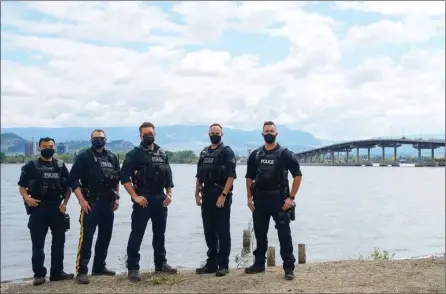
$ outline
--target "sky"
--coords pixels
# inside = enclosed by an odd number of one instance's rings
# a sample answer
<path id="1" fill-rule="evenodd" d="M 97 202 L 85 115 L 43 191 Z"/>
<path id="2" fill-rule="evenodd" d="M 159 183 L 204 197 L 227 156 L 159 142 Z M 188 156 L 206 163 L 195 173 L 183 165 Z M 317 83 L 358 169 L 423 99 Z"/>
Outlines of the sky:
<path id="1" fill-rule="evenodd" d="M 263 122 L 269 120 L 296 129 L 307 131 L 320 138 L 335 139 L 355 139 L 406 134 L 445 133 L 445 3 L 441 1 L 400 2 L 396 1 L 296 2 L 265 1 L 199 2 L 98 2 L 45 2 L 41 1 L 23 2 L 1 1 L 1 127 L 137 126 L 144 121 L 152 121 L 155 125 L 220 123 L 224 126 L 245 129 L 261 129 Z"/>

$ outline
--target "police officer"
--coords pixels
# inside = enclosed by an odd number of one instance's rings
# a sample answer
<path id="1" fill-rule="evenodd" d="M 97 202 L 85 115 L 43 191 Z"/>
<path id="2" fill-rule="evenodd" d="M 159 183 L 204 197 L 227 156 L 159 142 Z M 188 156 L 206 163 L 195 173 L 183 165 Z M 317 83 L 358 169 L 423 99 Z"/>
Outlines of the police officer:
<path id="1" fill-rule="evenodd" d="M 119 173 L 120 169 L 118 157 L 109 150 L 105 149 L 106 141 L 106 137 L 103 130 L 98 129 L 91 132 L 91 148 L 83 151 L 78 154 L 71 168 L 69 182 L 78 200 L 81 207 L 80 218 L 80 236 L 76 264 L 76 282 L 82 284 L 88 284 L 88 266 L 91 256 L 91 250 L 96 227 L 98 228 L 98 234 L 95 247 L 95 253 L 92 270 L 92 275 L 99 275 L 114 276 L 115 272 L 106 268 L 106 259 L 109 246 L 112 235 L 114 219 L 114 211 L 118 210 L 119 202 Z"/>
<path id="2" fill-rule="evenodd" d="M 223 134 L 221 125 L 217 124 L 212 124 L 209 129 L 209 134 L 211 145 L 204 148 L 201 153 L 197 166 L 195 197 L 196 205 L 201 206 L 201 210 L 205 239 L 208 249 L 207 254 L 208 258 L 206 263 L 203 267 L 196 269 L 196 274 L 216 273 L 216 276 L 223 276 L 227 275 L 229 267 L 229 257 L 231 249 L 230 222 L 230 214 L 231 210 L 233 182 L 236 177 L 236 159 L 233 150 L 228 146 L 221 142 Z"/>
<path id="3" fill-rule="evenodd" d="M 165 234 L 168 210 L 167 208 L 171 202 L 172 198 L 172 190 L 173 186 L 171 170 L 166 153 L 155 142 L 155 126 L 149 122 L 143 122 L 139 128 L 141 143 L 140 145 L 127 153 L 121 169 L 121 182 L 131 197 L 133 204 L 133 211 L 131 217 L 131 231 L 128 242 L 127 251 L 127 257 L 128 277 L 130 281 L 140 281 L 139 267 L 140 256 L 139 251 L 149 219 L 152 221 L 153 241 L 155 272 L 174 273 L 178 271 L 167 264 L 165 245 Z"/>
<path id="4" fill-rule="evenodd" d="M 263 136 L 265 141 L 265 145 L 252 152 L 248 159 L 246 176 L 247 198 L 248 206 L 253 213 L 253 223 L 257 246 L 253 253 L 255 260 L 254 264 L 250 267 L 245 269 L 245 273 L 256 273 L 265 271 L 265 257 L 267 249 L 267 235 L 269 227 L 270 217 L 272 217 L 275 222 L 280 244 L 280 251 L 283 262 L 283 267 L 285 274 L 285 279 L 290 280 L 294 279 L 295 258 L 293 254 L 293 247 L 290 226 L 290 214 L 294 214 L 294 199 L 299 188 L 301 181 L 302 175 L 298 161 L 292 152 L 275 142 L 278 134 L 274 123 L 270 121 L 264 123 L 263 130 Z M 293 180 L 291 191 L 289 191 L 288 176 L 288 170 L 292 174 Z"/>
<path id="5" fill-rule="evenodd" d="M 34 274 L 34 279 L 33 284 L 37 286 L 45 283 L 45 278 L 48 270 L 44 267 L 44 261 L 45 257 L 44 250 L 45 240 L 49 227 L 52 234 L 51 259 L 50 281 L 58 281 L 62 280 L 73 279 L 74 275 L 65 273 L 63 268 L 65 237 L 66 227 L 64 223 L 66 208 L 71 192 L 67 184 L 68 174 L 68 170 L 63 161 L 53 158 L 55 151 L 55 142 L 53 138 L 46 137 L 39 140 L 39 146 L 41 155 L 37 160 L 33 160 L 29 162 L 22 167 L 20 178 L 18 183 L 19 187 L 19 191 L 25 202 L 25 206 L 29 215 L 28 227 L 30 231 L 32 244 L 32 267 Z"/>

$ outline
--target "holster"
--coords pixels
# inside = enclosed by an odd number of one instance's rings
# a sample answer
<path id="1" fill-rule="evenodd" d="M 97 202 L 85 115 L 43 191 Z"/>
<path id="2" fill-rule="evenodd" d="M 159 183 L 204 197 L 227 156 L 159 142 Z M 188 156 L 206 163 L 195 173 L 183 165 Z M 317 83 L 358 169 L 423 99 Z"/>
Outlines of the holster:
<path id="1" fill-rule="evenodd" d="M 31 213 L 30 208 L 26 202 L 25 200 L 24 203 L 24 204 L 27 215 L 30 215 L 30 211 Z"/>
<path id="2" fill-rule="evenodd" d="M 293 206 L 286 211 L 289 215 L 291 221 L 294 221 L 295 219 L 295 207 L 296 205 L 294 201 L 293 202 Z M 284 189 L 285 194 L 284 192 L 285 200 L 288 196 L 289 198 L 289 189 L 288 187 Z"/>

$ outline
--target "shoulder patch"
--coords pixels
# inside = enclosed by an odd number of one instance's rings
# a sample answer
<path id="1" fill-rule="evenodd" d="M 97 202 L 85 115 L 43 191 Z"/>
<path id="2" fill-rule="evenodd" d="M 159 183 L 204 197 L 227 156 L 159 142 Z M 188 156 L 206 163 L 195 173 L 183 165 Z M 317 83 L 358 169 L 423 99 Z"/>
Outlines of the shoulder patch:
<path id="1" fill-rule="evenodd" d="M 59 168 L 63 168 L 64 162 L 63 160 L 58 160 L 56 161 Z"/>

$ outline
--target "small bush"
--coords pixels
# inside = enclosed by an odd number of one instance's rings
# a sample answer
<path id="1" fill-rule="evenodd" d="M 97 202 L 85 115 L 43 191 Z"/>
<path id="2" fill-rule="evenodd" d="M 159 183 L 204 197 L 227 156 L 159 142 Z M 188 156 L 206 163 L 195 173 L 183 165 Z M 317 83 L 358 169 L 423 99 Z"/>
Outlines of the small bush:
<path id="1" fill-rule="evenodd" d="M 358 259 L 361 260 L 392 260 L 395 254 L 396 253 L 390 253 L 390 252 L 386 250 L 380 251 L 380 249 L 375 247 L 371 253 L 369 255 L 365 256 L 361 254 L 360 255 Z"/>

